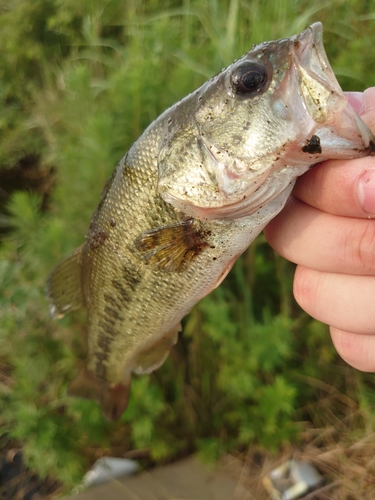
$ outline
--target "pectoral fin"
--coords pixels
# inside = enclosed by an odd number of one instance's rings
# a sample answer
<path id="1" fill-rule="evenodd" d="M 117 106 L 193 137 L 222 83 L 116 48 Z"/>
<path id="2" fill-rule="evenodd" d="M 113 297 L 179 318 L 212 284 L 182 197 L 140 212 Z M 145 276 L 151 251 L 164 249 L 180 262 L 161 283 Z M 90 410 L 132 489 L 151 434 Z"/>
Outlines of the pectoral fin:
<path id="1" fill-rule="evenodd" d="M 111 385 L 107 382 L 98 380 L 88 369 L 82 368 L 75 379 L 70 384 L 67 392 L 69 396 L 78 397 L 84 399 L 91 399 L 97 402 L 101 405 L 103 415 L 107 420 L 114 421 L 119 419 L 127 407 L 130 390 L 130 379 L 128 383 L 119 383 Z"/>
<path id="2" fill-rule="evenodd" d="M 150 373 L 160 367 L 164 362 L 168 356 L 171 348 L 178 341 L 178 332 L 182 330 L 181 322 L 154 344 L 146 350 L 142 351 L 137 358 L 135 367 L 133 368 L 133 372 L 137 374 L 145 374 Z"/>
<path id="3" fill-rule="evenodd" d="M 50 310 L 51 316 L 59 318 L 63 317 L 68 312 L 77 309 L 83 304 L 83 299 L 81 281 L 82 268 L 81 263 L 81 259 L 82 245 L 74 251 L 74 253 L 59 264 L 50 275 L 47 282 L 47 296 L 50 303 Z"/>
<path id="4" fill-rule="evenodd" d="M 204 250 L 203 249 L 209 245 L 206 240 L 209 234 L 196 226 L 193 219 L 188 219 L 180 223 L 174 225 L 161 227 L 149 230 L 140 234 L 135 241 L 136 248 L 143 253 L 143 259 L 149 264 L 161 270 L 182 272 L 186 264 L 191 261 Z"/>

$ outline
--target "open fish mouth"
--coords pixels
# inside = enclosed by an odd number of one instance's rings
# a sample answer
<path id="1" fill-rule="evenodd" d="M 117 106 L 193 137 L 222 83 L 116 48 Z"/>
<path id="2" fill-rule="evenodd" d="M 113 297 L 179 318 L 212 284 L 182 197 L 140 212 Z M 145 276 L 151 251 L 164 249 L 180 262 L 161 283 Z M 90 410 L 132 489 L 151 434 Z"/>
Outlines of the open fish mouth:
<path id="1" fill-rule="evenodd" d="M 320 144 L 315 149 L 331 158 L 337 156 L 342 159 L 353 155 L 353 151 L 363 151 L 366 155 L 373 154 L 375 148 L 373 135 L 350 105 L 339 84 L 330 65 L 324 48 L 322 36 L 323 32 L 322 23 L 315 23 L 300 34 L 295 36 L 293 47 L 294 66 L 298 74 L 299 86 L 305 107 L 311 117 L 317 125 L 314 134 L 315 138 L 311 145 L 311 151 L 314 152 L 314 146 Z"/>
<path id="2" fill-rule="evenodd" d="M 203 100 L 204 106 L 197 105 L 193 120 L 188 127 L 180 126 L 161 149 L 158 160 L 159 177 L 158 190 L 164 200 L 190 216 L 203 219 L 237 218 L 252 214 L 261 206 L 270 202 L 287 189 L 313 164 L 332 158 L 345 159 L 374 154 L 375 138 L 348 102 L 333 72 L 324 49 L 321 23 L 315 23 L 303 32 L 290 38 L 261 43 L 199 89 L 197 93 Z"/>
<path id="3" fill-rule="evenodd" d="M 323 43 L 321 23 L 314 23 L 311 27 L 292 38 L 293 42 L 291 45 L 294 62 L 294 66 L 298 74 L 299 86 L 304 103 L 308 112 L 315 122 L 320 123 L 326 123 L 333 120 L 334 116 L 346 106 L 346 99 L 339 85 L 328 60 Z"/>

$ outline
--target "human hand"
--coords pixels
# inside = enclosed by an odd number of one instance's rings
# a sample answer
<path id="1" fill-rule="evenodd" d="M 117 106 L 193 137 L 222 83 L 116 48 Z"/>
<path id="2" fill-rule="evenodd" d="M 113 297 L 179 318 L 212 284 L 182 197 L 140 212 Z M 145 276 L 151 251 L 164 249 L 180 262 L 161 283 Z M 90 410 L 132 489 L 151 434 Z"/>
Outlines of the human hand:
<path id="1" fill-rule="evenodd" d="M 375 370 L 375 157 L 368 157 L 354 160 L 331 160 L 316 166 L 298 179 L 291 198 L 284 209 L 265 229 L 266 238 L 274 249 L 287 259 L 298 264 L 294 279 L 294 295 L 300 306 L 313 317 L 329 325 L 333 342 L 340 356 L 348 363 L 359 370 L 371 372 Z M 367 125 L 375 132 L 375 86 L 362 93 L 348 93 L 349 100 Z"/>

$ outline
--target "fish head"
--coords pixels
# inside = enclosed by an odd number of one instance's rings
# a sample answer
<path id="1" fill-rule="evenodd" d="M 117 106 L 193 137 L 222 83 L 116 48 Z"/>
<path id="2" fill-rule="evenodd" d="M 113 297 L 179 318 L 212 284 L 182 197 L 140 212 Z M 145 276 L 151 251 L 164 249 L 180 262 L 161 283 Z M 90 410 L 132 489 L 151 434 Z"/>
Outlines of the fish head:
<path id="1" fill-rule="evenodd" d="M 323 44 L 321 23 L 316 23 L 296 36 L 255 45 L 252 50 L 214 77 L 164 115 L 166 131 L 158 156 L 158 190 L 164 200 L 190 216 L 203 219 L 236 218 L 250 215 L 283 192 L 312 165 L 324 160 L 335 158 L 345 159 L 373 154 L 375 147 L 375 138 L 350 105 L 339 84 L 328 61 Z"/>

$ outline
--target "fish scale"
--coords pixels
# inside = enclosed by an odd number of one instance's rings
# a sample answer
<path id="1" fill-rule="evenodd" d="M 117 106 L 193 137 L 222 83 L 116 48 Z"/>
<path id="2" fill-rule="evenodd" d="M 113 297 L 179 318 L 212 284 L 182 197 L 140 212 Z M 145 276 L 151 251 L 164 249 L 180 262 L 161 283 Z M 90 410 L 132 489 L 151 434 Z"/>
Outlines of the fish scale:
<path id="1" fill-rule="evenodd" d="M 131 151 L 119 167 L 110 189 L 92 226 L 103 228 L 109 234 L 101 247 L 92 249 L 90 243 L 93 236 L 89 233 L 86 244 L 87 252 L 84 258 L 87 262 L 88 272 L 83 287 L 89 286 L 96 291 L 90 295 L 88 310 L 95 310 L 95 314 L 88 314 L 88 330 L 94 332 L 88 341 L 88 356 L 91 362 L 87 367 L 98 377 L 122 382 L 124 377 L 124 366 L 134 358 L 134 351 L 140 347 L 145 348 L 162 334 L 167 334 L 171 328 L 178 325 L 180 320 L 180 305 L 186 294 L 192 289 L 199 293 L 199 287 L 205 287 L 205 277 L 208 261 L 211 257 L 207 251 L 195 264 L 178 275 L 178 279 L 163 272 L 152 270 L 139 254 L 134 245 L 137 236 L 151 227 L 163 227 L 180 222 L 182 214 L 178 213 L 157 194 L 155 187 L 157 177 L 156 140 L 160 135 L 159 127 L 155 127 L 144 139 L 147 143 L 148 151 L 145 155 L 141 142 Z M 111 353 L 106 357 L 96 354 L 100 339 L 110 337 Z M 112 218 L 117 222 L 114 228 L 109 222 Z M 147 321 L 146 311 L 152 318 L 152 322 Z M 125 205 L 120 202 L 124 199 L 129 202 Z M 150 198 L 150 192 L 154 192 L 155 196 Z M 154 142 L 155 148 L 149 148 Z"/>
<path id="2" fill-rule="evenodd" d="M 101 406 L 105 417 L 113 420 L 120 417 L 128 402 L 132 373 L 150 373 L 164 362 L 181 329 L 181 320 L 197 302 L 221 283 L 235 262 L 270 220 L 283 208 L 297 178 L 315 163 L 332 158 L 351 158 L 374 154 L 375 139 L 348 103 L 331 69 L 323 47 L 321 23 L 316 23 L 299 35 L 254 46 L 252 50 L 160 116 L 131 147 L 106 184 L 98 207 L 93 216 L 85 243 L 52 272 L 47 283 L 52 315 L 59 317 L 79 307 L 87 309 L 87 363 L 67 389 L 70 395 L 95 399 Z"/>

